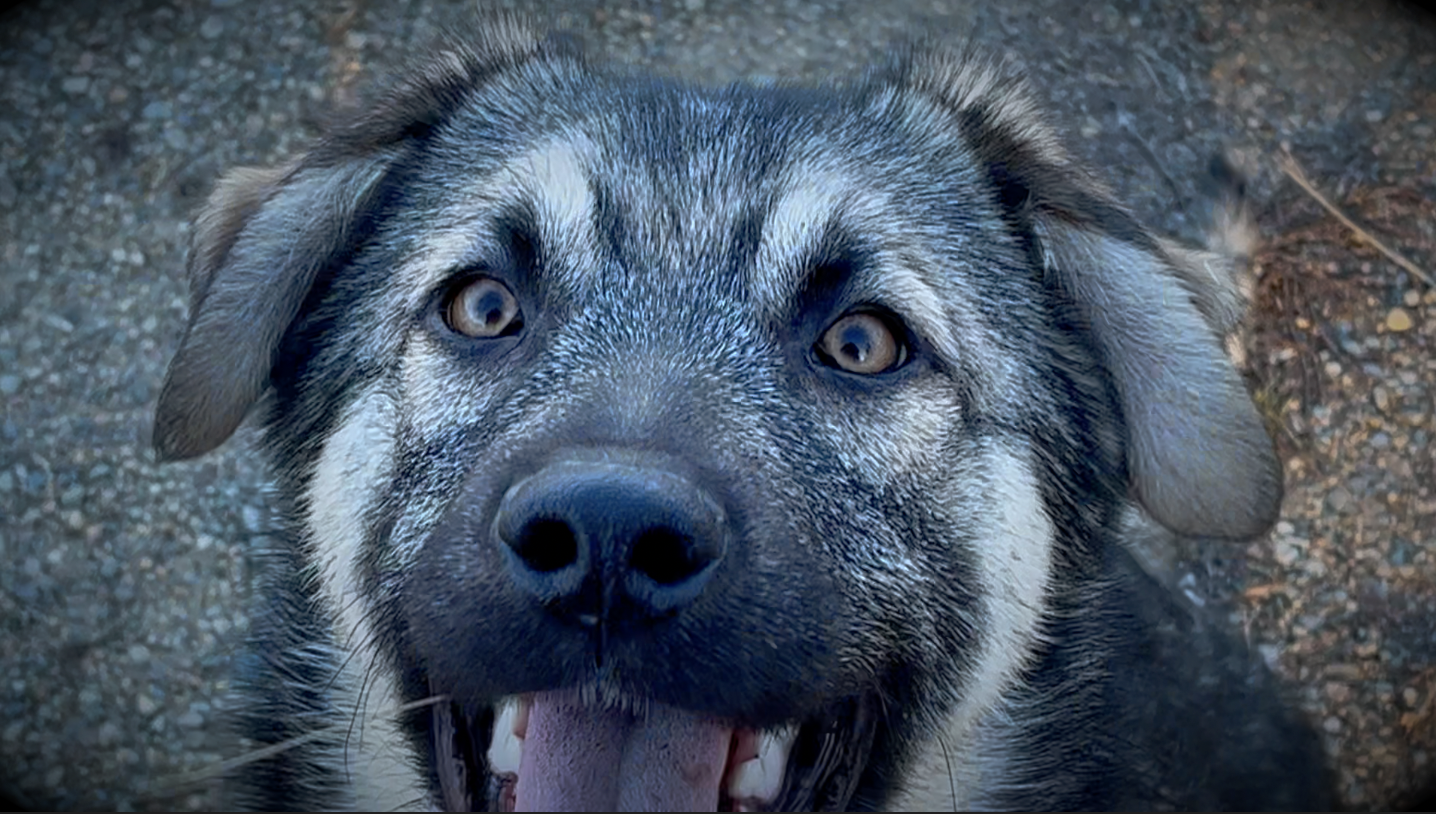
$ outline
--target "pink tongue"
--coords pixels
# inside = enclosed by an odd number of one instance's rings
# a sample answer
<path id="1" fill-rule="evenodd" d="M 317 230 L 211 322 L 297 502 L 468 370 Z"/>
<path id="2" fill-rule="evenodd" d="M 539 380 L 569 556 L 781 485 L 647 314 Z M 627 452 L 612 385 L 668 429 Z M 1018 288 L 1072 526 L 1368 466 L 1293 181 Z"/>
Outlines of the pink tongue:
<path id="1" fill-rule="evenodd" d="M 733 730 L 712 720 L 666 706 L 653 704 L 645 716 L 581 705 L 569 693 L 539 693 L 531 706 L 515 792 L 515 811 L 716 811 L 721 783 Z"/>

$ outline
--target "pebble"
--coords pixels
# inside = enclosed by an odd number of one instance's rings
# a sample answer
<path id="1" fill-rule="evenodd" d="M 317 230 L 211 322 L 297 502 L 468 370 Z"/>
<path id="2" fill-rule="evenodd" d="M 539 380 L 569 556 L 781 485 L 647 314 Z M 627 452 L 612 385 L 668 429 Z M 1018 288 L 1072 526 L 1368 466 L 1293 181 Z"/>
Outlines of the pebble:
<path id="1" fill-rule="evenodd" d="M 223 19 L 217 15 L 209 15 L 201 25 L 199 33 L 204 39 L 211 40 L 218 38 L 224 31 L 225 25 Z"/>
<path id="2" fill-rule="evenodd" d="M 1419 700 L 1419 692 L 1413 687 L 1407 687 L 1402 690 L 1402 700 L 1409 708 L 1415 708 Z"/>
<path id="3" fill-rule="evenodd" d="M 1334 734 L 1340 733 L 1342 729 L 1342 723 L 1340 719 L 1335 716 L 1329 716 L 1323 722 L 1322 727 L 1327 733 Z"/>
<path id="4" fill-rule="evenodd" d="M 1383 386 L 1378 385 L 1373 388 L 1372 394 L 1373 400 L 1377 408 L 1384 412 L 1388 409 L 1390 401 L 1389 391 Z"/>
<path id="5" fill-rule="evenodd" d="M 1409 313 L 1403 308 L 1399 307 L 1395 307 L 1388 312 L 1385 322 L 1387 329 L 1393 332 L 1403 332 L 1409 330 L 1413 327 L 1414 323 Z"/>
<path id="6" fill-rule="evenodd" d="M 1328 494 L 1326 498 L 1328 504 L 1335 512 L 1344 513 L 1354 507 L 1355 501 L 1351 493 L 1345 486 L 1337 485 Z"/>
<path id="7" fill-rule="evenodd" d="M 1305 541 L 1299 541 L 1293 538 L 1281 538 L 1274 541 L 1273 555 L 1283 567 L 1289 567 L 1304 555 Z"/>

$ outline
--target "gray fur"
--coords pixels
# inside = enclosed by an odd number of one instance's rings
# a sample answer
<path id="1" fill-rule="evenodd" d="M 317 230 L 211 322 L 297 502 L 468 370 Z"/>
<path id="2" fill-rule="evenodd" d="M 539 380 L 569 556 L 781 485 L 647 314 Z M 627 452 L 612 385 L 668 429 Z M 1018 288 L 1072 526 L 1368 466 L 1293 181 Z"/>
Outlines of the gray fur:
<path id="1" fill-rule="evenodd" d="M 591 64 L 578 48 L 500 19 L 404 73 L 340 119 L 311 151 L 278 170 L 231 173 L 199 216 L 191 258 L 192 312 L 158 406 L 155 446 L 168 459 L 202 454 L 223 442 L 268 391 L 261 419 L 287 536 L 269 568 L 249 659 L 238 678 L 241 731 L 258 744 L 307 739 L 237 776 L 236 802 L 252 808 L 480 806 L 513 791 L 569 802 L 609 783 L 576 769 L 522 782 L 490 775 L 480 744 L 505 700 L 537 693 L 546 715 L 591 714 L 595 731 L 798 730 L 786 784 L 770 805 L 819 808 L 1313 808 L 1326 804 L 1325 775 L 1315 737 L 1234 638 L 1166 593 L 1132 561 L 1124 519 L 1143 511 L 1171 533 L 1235 539 L 1261 534 L 1276 518 L 1282 483 L 1271 443 L 1220 343 L 1241 308 L 1225 258 L 1154 239 L 1065 151 L 1022 84 L 977 55 L 932 45 L 903 49 L 862 77 L 817 87 L 695 88 Z M 817 349 L 827 328 L 853 314 L 876 314 L 905 351 L 901 365 L 876 374 L 847 373 Z M 510 333 L 477 340 L 451 329 L 445 315 L 455 292 L 480 274 L 502 282 L 523 317 Z M 616 795 L 672 795 L 665 777 L 638 772 Z"/>

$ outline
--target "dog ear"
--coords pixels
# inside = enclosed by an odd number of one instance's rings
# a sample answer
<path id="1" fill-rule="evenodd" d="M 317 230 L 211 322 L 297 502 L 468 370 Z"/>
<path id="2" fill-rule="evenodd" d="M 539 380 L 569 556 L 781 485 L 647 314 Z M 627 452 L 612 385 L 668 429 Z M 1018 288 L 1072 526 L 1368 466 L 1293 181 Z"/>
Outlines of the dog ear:
<path id="1" fill-rule="evenodd" d="M 353 223 L 387 164 L 367 156 L 333 167 L 307 167 L 303 162 L 271 169 L 236 169 L 222 178 L 196 221 L 188 268 L 191 290 L 190 320 L 180 347 L 170 365 L 158 403 L 153 441 L 161 460 L 183 459 L 209 452 L 229 437 L 264 391 L 277 348 L 318 275 L 351 243 Z"/>
<path id="2" fill-rule="evenodd" d="M 1191 263 L 1222 263 L 1215 254 L 1171 254 L 1069 156 L 1050 127 L 1039 118 L 1025 85 L 992 64 L 970 55 L 937 50 L 910 54 L 907 78 L 955 113 L 962 136 L 988 171 L 1010 224 L 1027 238 L 1048 285 L 1062 292 L 1084 319 L 1117 387 L 1127 432 L 1127 463 L 1134 495 L 1157 521 L 1179 534 L 1242 539 L 1264 533 L 1278 517 L 1283 475 L 1272 443 L 1237 371 L 1224 355 L 1218 333 L 1229 326 L 1237 296 L 1222 289 L 1232 283 L 1230 273 Z"/>
<path id="3" fill-rule="evenodd" d="M 315 149 L 297 160 L 273 169 L 235 169 L 221 179 L 197 218 L 187 266 L 191 289 L 190 319 L 180 346 L 170 365 L 157 406 L 153 443 L 162 461 L 202 455 L 227 440 L 266 389 L 277 349 L 320 275 L 342 261 L 366 229 L 391 164 L 420 140 L 424 139 L 494 72 L 522 61 L 543 47 L 556 53 L 573 52 L 573 45 L 556 39 L 539 41 L 520 21 L 496 16 L 477 29 L 442 41 L 427 61 L 412 68 L 366 103 L 339 115 Z"/>

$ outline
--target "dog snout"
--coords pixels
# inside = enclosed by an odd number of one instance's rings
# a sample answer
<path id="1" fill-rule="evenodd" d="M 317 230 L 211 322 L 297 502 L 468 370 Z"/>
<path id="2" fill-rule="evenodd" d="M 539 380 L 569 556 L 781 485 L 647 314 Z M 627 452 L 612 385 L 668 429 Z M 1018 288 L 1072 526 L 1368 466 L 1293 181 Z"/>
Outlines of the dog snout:
<path id="1" fill-rule="evenodd" d="M 503 496 L 492 526 L 515 585 L 560 619 L 585 626 L 610 625 L 661 619 L 677 613 L 700 596 L 729 549 L 725 511 L 711 495 L 687 477 L 657 466 L 599 459 L 557 461 L 513 485 Z"/>

